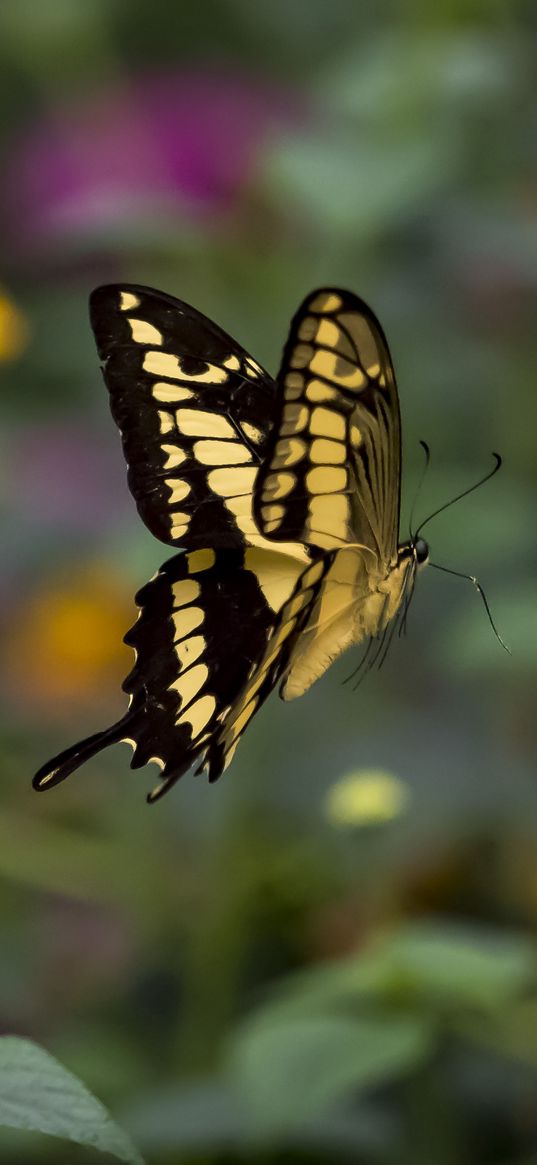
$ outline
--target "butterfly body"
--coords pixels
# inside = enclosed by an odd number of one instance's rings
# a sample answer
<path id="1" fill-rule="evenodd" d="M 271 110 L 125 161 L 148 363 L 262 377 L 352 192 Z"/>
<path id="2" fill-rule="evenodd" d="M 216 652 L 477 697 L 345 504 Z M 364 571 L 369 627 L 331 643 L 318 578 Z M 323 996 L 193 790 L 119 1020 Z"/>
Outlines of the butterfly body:
<path id="1" fill-rule="evenodd" d="M 395 377 L 384 334 L 369 307 L 349 292 L 328 288 L 310 295 L 293 318 L 278 377 L 274 379 L 220 328 L 182 301 L 138 285 L 99 287 L 90 299 L 90 315 L 114 418 L 121 432 L 130 487 L 143 521 L 157 537 L 178 551 L 136 596 L 141 613 L 124 640 L 136 650 L 135 665 L 123 685 L 131 703 L 119 723 L 67 750 L 41 769 L 34 782 L 36 788 L 50 787 L 107 744 L 126 739 L 133 747 L 132 768 L 156 761 L 163 776 L 151 799 L 159 796 L 195 763 L 215 780 L 229 763 L 250 720 L 277 682 L 286 701 L 304 693 L 346 647 L 383 636 L 409 599 L 417 570 L 427 558 L 412 541 L 398 545 L 400 490 L 400 419 Z"/>

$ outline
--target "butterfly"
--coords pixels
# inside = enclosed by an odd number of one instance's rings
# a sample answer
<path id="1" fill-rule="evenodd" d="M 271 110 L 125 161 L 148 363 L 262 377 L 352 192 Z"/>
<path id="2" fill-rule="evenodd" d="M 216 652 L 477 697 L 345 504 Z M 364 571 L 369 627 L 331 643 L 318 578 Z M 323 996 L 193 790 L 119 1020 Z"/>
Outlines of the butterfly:
<path id="1" fill-rule="evenodd" d="M 277 683 L 284 701 L 302 695 L 347 647 L 367 640 L 380 642 L 407 606 L 418 570 L 428 561 L 428 545 L 419 536 L 399 543 L 401 456 L 400 410 L 392 362 L 383 330 L 370 308 L 353 293 L 328 287 L 309 294 L 293 318 L 276 380 L 215 324 L 185 302 L 146 287 L 126 284 L 99 287 L 90 297 L 90 316 L 114 419 L 120 429 L 130 488 L 143 522 L 158 539 L 178 550 L 136 596 L 140 615 L 124 639 L 135 651 L 135 664 L 123 684 L 130 706 L 118 722 L 61 753 L 40 769 L 33 781 L 36 789 L 53 787 L 106 746 L 125 740 L 133 746 L 132 769 L 155 761 L 162 773 L 149 801 L 158 799 L 194 764 L 214 782 L 227 767 L 250 720 Z"/>

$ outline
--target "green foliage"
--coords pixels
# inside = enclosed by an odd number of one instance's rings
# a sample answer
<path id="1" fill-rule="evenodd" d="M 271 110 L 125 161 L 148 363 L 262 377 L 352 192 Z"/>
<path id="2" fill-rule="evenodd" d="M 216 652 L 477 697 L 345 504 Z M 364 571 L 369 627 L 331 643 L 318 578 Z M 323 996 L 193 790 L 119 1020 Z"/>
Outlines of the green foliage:
<path id="1" fill-rule="evenodd" d="M 44 1133 L 99 1150 L 131 1165 L 143 1165 L 143 1160 L 125 1132 L 114 1122 L 103 1106 L 86 1088 L 82 1083 L 43 1049 L 31 1041 L 3 1035 L 0 1039 L 0 1125 L 10 1128 Z"/>
<path id="2" fill-rule="evenodd" d="M 454 1023 L 467 1034 L 472 1022 L 479 1020 L 477 1039 L 496 1034 L 506 1007 L 518 1004 L 525 990 L 536 983 L 537 947 L 522 936 L 486 931 L 480 932 L 425 924 L 419 927 L 406 927 L 385 938 L 373 949 L 290 980 L 237 1032 L 232 1042 L 229 1060 L 230 1074 L 258 1135 L 275 1136 L 331 1108 L 335 1103 L 416 1071 L 434 1058 Z"/>
<path id="3" fill-rule="evenodd" d="M 246 1027 L 236 1041 L 231 1066 L 231 1073 L 237 1088 L 242 1095 L 253 1129 L 257 1134 L 273 1136 L 322 1114 L 333 1105 L 367 1089 L 398 1078 L 423 1062 L 430 1044 L 432 1033 L 426 1020 L 408 1015 L 320 1016 L 278 1022 L 270 1014 Z"/>

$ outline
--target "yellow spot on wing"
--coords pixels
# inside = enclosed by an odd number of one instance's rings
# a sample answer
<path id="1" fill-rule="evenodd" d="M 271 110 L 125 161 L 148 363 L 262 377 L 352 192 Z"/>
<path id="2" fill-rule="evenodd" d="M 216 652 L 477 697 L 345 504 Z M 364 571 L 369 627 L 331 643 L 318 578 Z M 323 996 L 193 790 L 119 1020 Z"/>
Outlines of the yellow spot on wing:
<path id="1" fill-rule="evenodd" d="M 204 619 L 204 613 L 202 609 L 198 607 L 186 607 L 173 614 L 171 618 L 175 628 L 175 640 L 183 639 L 190 635 L 195 629 L 201 625 Z"/>
<path id="2" fill-rule="evenodd" d="M 263 439 L 263 433 L 258 427 L 248 422 L 241 421 L 240 425 L 247 438 L 257 444 L 259 444 Z"/>
<path id="3" fill-rule="evenodd" d="M 202 440 L 197 442 L 194 447 L 195 458 L 204 465 L 234 465 L 252 461 L 251 453 L 246 446 L 237 441 Z"/>
<path id="4" fill-rule="evenodd" d="M 276 521 L 279 523 L 286 513 L 284 507 L 278 504 L 262 505 L 262 514 L 264 520 L 271 523 Z"/>
<path id="5" fill-rule="evenodd" d="M 125 311 L 139 307 L 141 302 L 138 296 L 130 292 L 122 291 L 120 294 L 120 310 Z"/>
<path id="6" fill-rule="evenodd" d="M 162 444 L 162 452 L 166 454 L 166 460 L 163 465 L 163 468 L 169 470 L 177 467 L 186 460 L 186 453 L 179 446 L 167 444 Z"/>
<path id="7" fill-rule="evenodd" d="M 200 736 L 209 720 L 213 714 L 216 707 L 216 700 L 214 696 L 206 694 L 189 707 L 176 721 L 177 725 L 190 722 L 193 740 Z"/>
<path id="8" fill-rule="evenodd" d="M 313 435 L 326 437 L 343 441 L 345 437 L 346 430 L 344 417 L 337 412 L 333 410 L 321 407 L 316 407 L 312 413 L 310 423 L 310 430 Z"/>
<path id="9" fill-rule="evenodd" d="M 204 372 L 193 373 L 184 369 L 180 359 L 172 354 L 159 351 L 147 351 L 143 363 L 144 370 L 155 375 L 169 378 L 173 380 L 182 380 L 199 384 L 216 384 L 225 383 L 229 377 L 226 370 L 210 363 Z"/>
<path id="10" fill-rule="evenodd" d="M 320 312 L 329 312 L 339 310 L 342 306 L 342 301 L 339 295 L 332 293 L 320 293 L 311 300 L 308 306 L 311 311 Z"/>
<path id="11" fill-rule="evenodd" d="M 317 322 L 316 339 L 318 343 L 324 346 L 332 348 L 336 348 L 341 338 L 341 331 L 333 319 L 322 319 Z"/>
<path id="12" fill-rule="evenodd" d="M 256 379 L 263 374 L 263 370 L 257 362 L 251 358 L 247 358 L 245 361 L 245 367 L 247 372 Z"/>
<path id="13" fill-rule="evenodd" d="M 194 395 L 190 390 L 183 386 L 174 385 L 164 382 L 156 382 L 152 388 L 152 396 L 158 401 L 163 402 L 176 403 L 182 400 L 191 399 Z"/>
<path id="14" fill-rule="evenodd" d="M 295 475 L 290 473 L 271 473 L 266 479 L 263 489 L 263 500 L 269 501 L 279 499 L 288 495 L 291 491 L 296 483 Z"/>
<path id="15" fill-rule="evenodd" d="M 327 466 L 314 468 L 307 473 L 306 481 L 308 489 L 312 494 L 326 494 L 335 493 L 346 488 L 347 482 L 347 472 L 345 468 Z"/>
<path id="16" fill-rule="evenodd" d="M 305 442 L 299 438 L 290 437 L 280 439 L 277 443 L 275 451 L 274 460 L 278 467 L 283 466 L 291 466 L 303 458 L 307 450 Z"/>
<path id="17" fill-rule="evenodd" d="M 169 412 L 159 409 L 157 413 L 159 421 L 161 433 L 166 433 L 174 430 L 174 423 L 171 415 Z"/>
<path id="18" fill-rule="evenodd" d="M 210 569 L 214 564 L 216 560 L 216 555 L 213 549 L 208 548 L 194 551 L 188 554 L 188 569 L 191 574 Z"/>
<path id="19" fill-rule="evenodd" d="M 338 399 L 338 395 L 337 390 L 318 380 L 314 379 L 307 385 L 306 396 L 309 401 L 315 403 L 330 402 Z"/>
<path id="20" fill-rule="evenodd" d="M 168 500 L 169 504 L 175 504 L 185 499 L 190 492 L 191 488 L 189 484 L 182 479 L 173 479 L 167 478 L 165 483 L 169 491 L 170 495 Z"/>
<path id="21" fill-rule="evenodd" d="M 232 354 L 223 361 L 223 366 L 231 371 L 236 371 L 240 370 L 240 361 L 236 354 Z"/>
<path id="22" fill-rule="evenodd" d="M 198 693 L 206 681 L 209 675 L 209 670 L 206 664 L 200 663 L 195 666 L 190 668 L 181 675 L 174 682 L 169 685 L 169 689 L 175 690 L 179 696 L 183 704 L 187 704 L 191 702 Z"/>
<path id="23" fill-rule="evenodd" d="M 321 349 L 315 353 L 310 365 L 311 371 L 347 389 L 360 389 L 366 386 L 367 380 L 360 368 L 335 353 Z"/>
<path id="24" fill-rule="evenodd" d="M 181 607 L 194 601 L 199 596 L 201 589 L 200 583 L 196 580 L 190 579 L 184 579 L 172 584 L 172 594 L 175 607 Z"/>
<path id="25" fill-rule="evenodd" d="M 161 345 L 163 341 L 162 333 L 153 325 L 149 321 L 141 319 L 131 318 L 129 321 L 133 339 L 136 343 L 145 344 L 154 344 Z"/>
<path id="26" fill-rule="evenodd" d="M 251 495 L 257 471 L 256 467 L 229 467 L 210 470 L 208 476 L 208 482 L 211 489 L 221 497 L 239 497 L 245 495 Z"/>
<path id="27" fill-rule="evenodd" d="M 210 437 L 223 439 L 236 437 L 234 429 L 226 418 L 220 414 L 206 411 L 183 408 L 179 408 L 176 414 L 176 419 L 179 430 L 185 435 L 189 436 Z"/>
<path id="28" fill-rule="evenodd" d="M 340 464 L 345 462 L 347 453 L 343 442 L 320 438 L 313 441 L 310 448 L 310 459 L 317 464 Z"/>
<path id="29" fill-rule="evenodd" d="M 309 413 L 307 406 L 293 403 L 284 405 L 283 416 L 283 422 L 281 428 L 281 434 L 285 436 L 294 434 L 304 429 L 308 421 Z"/>
<path id="30" fill-rule="evenodd" d="M 39 781 L 39 787 L 41 788 L 49 784 L 54 778 L 59 770 L 59 767 L 52 770 L 41 777 Z M 134 742 L 132 742 L 134 747 L 135 747 Z"/>

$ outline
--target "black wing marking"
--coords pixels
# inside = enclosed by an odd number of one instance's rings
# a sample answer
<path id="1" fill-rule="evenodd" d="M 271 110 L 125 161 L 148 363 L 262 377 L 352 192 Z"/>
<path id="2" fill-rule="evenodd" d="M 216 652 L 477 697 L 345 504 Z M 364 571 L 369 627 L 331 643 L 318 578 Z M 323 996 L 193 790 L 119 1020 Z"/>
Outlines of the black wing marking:
<path id="1" fill-rule="evenodd" d="M 220 776 L 229 749 L 220 732 L 228 716 L 233 713 L 266 656 L 267 647 L 278 632 L 281 612 L 304 572 L 304 564 L 278 551 L 248 547 L 245 551 L 202 549 L 173 556 L 135 597 L 141 608 L 138 619 L 124 639 L 136 651 L 136 663 L 122 686 L 130 697 L 130 707 L 118 723 L 66 750 L 42 768 L 34 778 L 34 788 L 43 789 L 56 785 L 97 752 L 118 741 L 127 741 L 133 746 L 132 769 L 154 760 L 162 770 L 161 782 L 149 799 L 157 799 L 198 760 L 200 769 L 207 765 L 211 781 Z M 263 691 L 263 699 L 277 677 L 272 671 Z"/>
<path id="2" fill-rule="evenodd" d="M 90 318 L 111 399 L 111 410 L 120 430 L 127 464 L 129 485 L 141 517 L 152 533 L 166 543 L 192 549 L 208 546 L 231 547 L 261 541 L 251 513 L 253 486 L 273 422 L 276 383 L 232 338 L 188 304 L 150 288 L 126 284 L 99 287 L 90 297 Z"/>
<path id="3" fill-rule="evenodd" d="M 269 539 L 296 539 L 325 550 L 356 543 L 369 548 L 383 563 L 392 561 L 397 552 L 400 494 L 400 416 L 395 378 L 386 339 L 378 321 L 364 302 L 350 292 L 326 288 L 309 295 L 293 319 L 278 378 L 278 414 L 266 459 L 255 483 L 254 514 L 260 529 Z"/>

